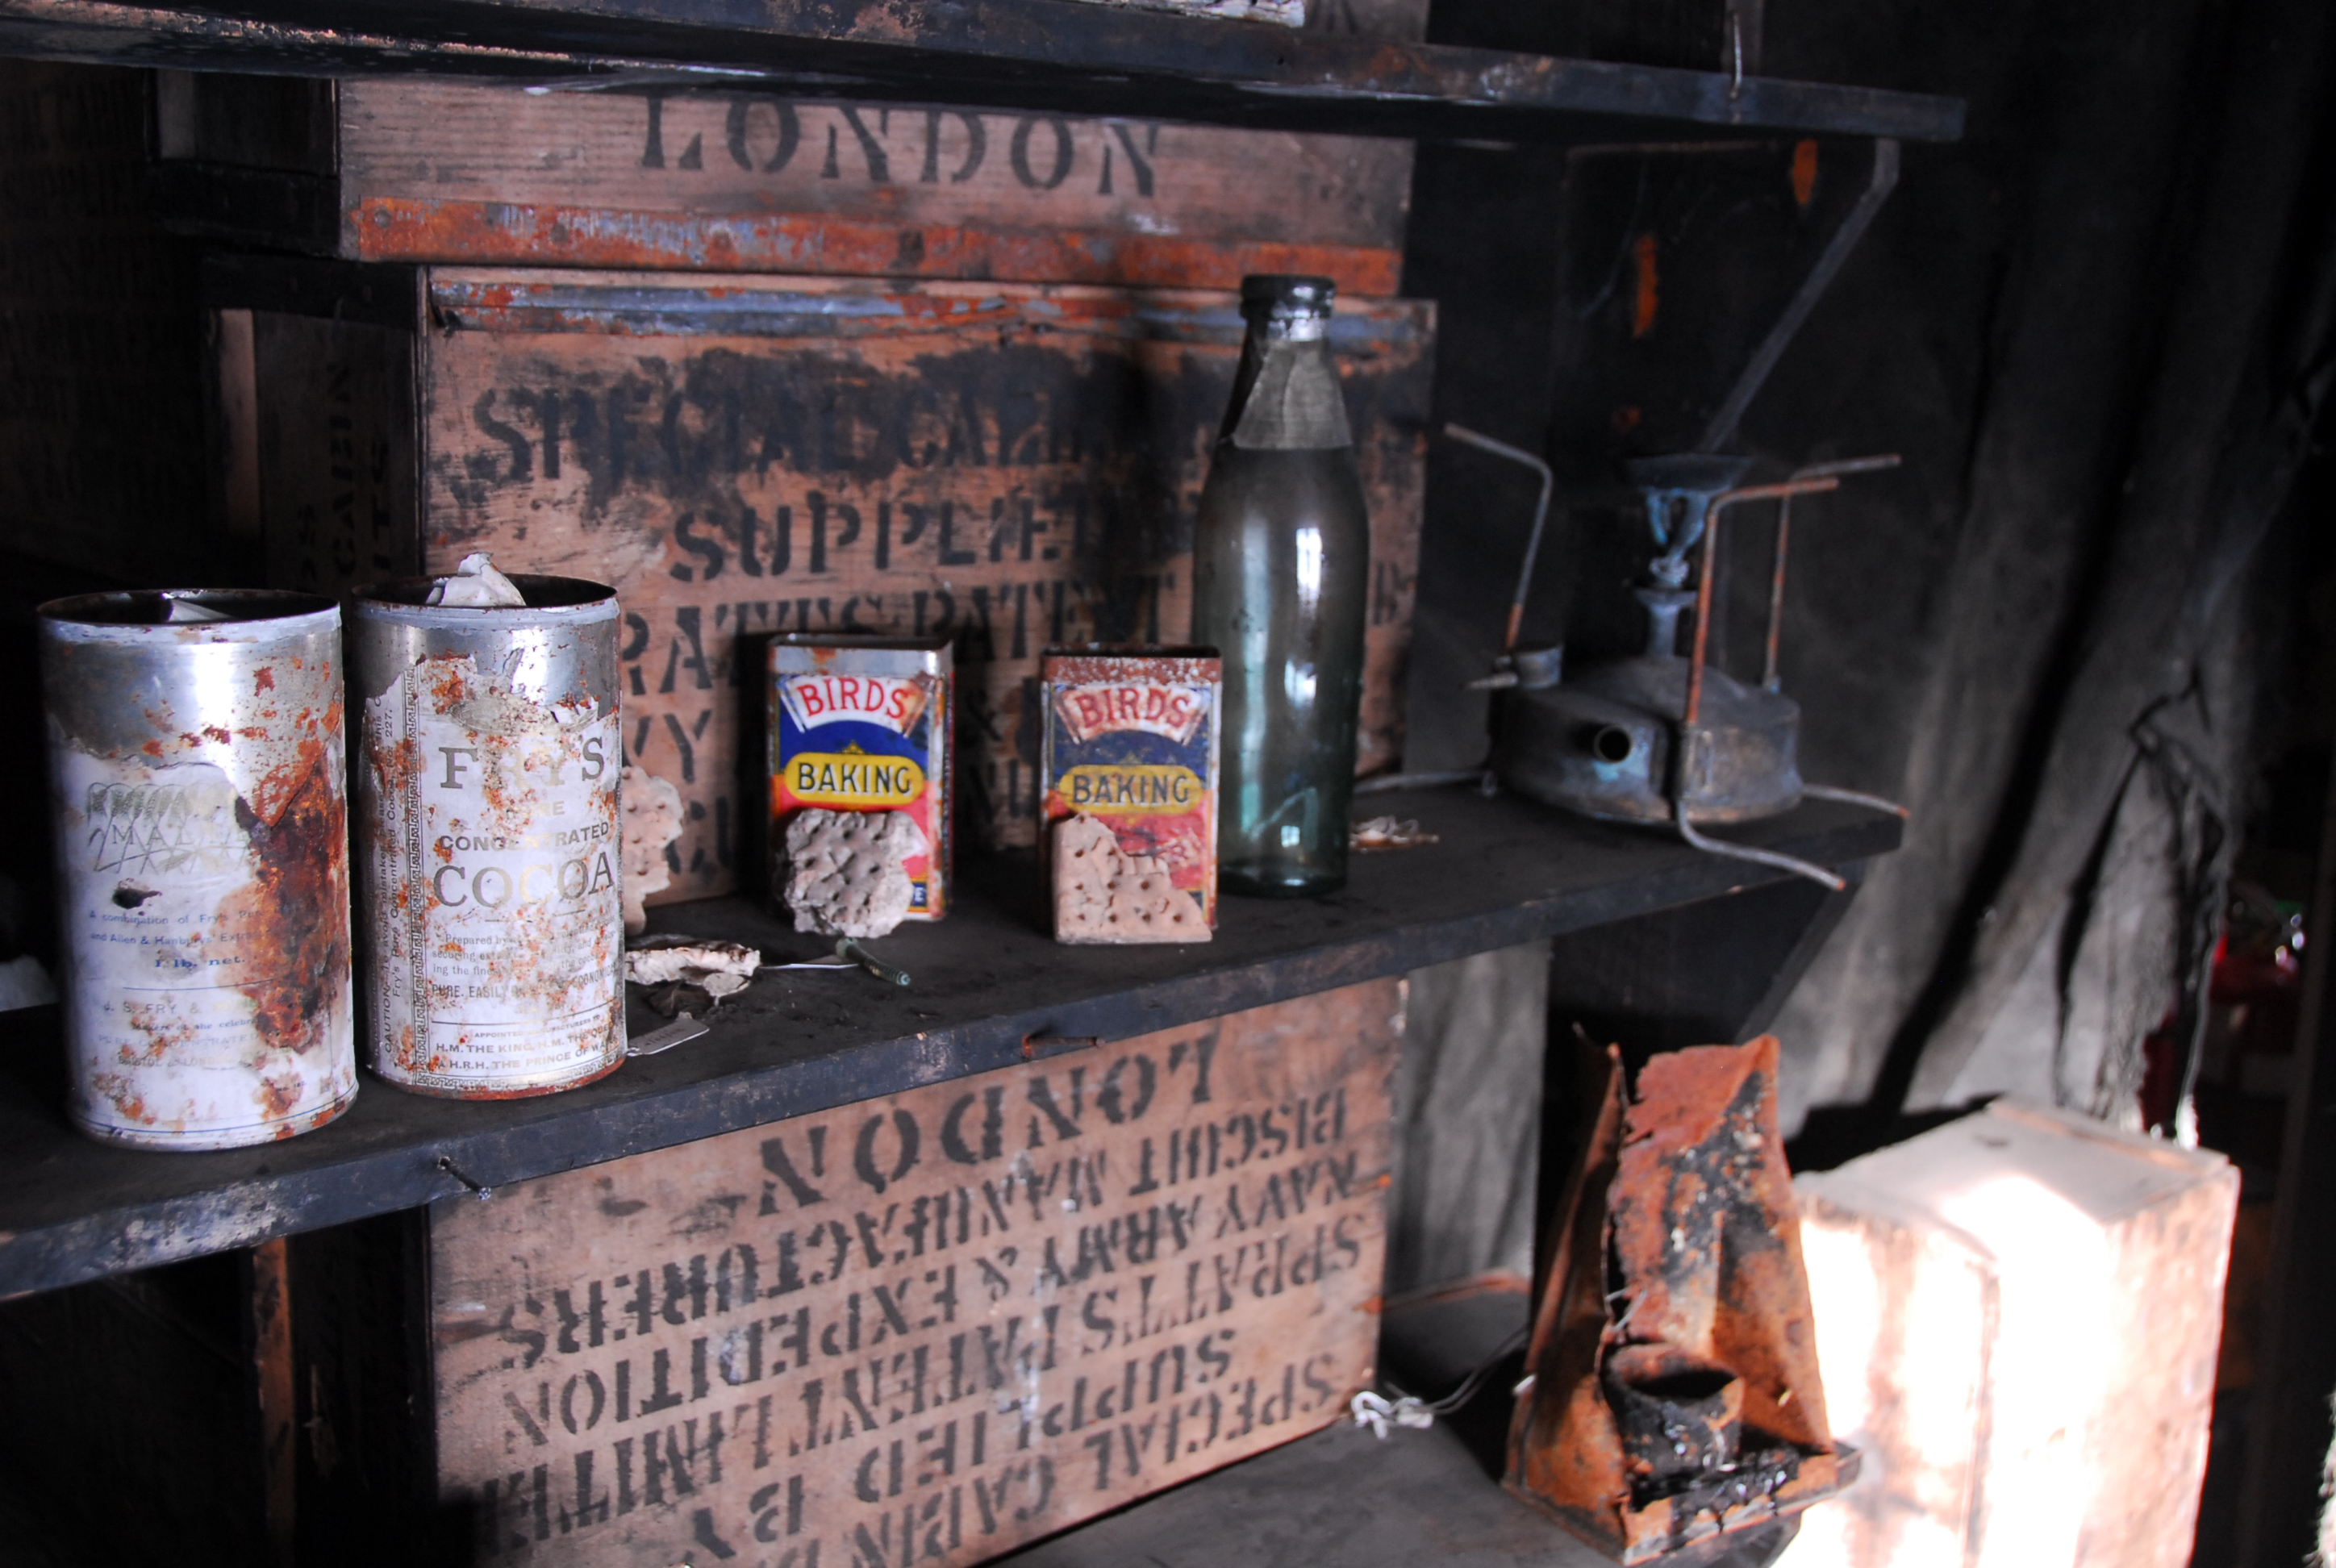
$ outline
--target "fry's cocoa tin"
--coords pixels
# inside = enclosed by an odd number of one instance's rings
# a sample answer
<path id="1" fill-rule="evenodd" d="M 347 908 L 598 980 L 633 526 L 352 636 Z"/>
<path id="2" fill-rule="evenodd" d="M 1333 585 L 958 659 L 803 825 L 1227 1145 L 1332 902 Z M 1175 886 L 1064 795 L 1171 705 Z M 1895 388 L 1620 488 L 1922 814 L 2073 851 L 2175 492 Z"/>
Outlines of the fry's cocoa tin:
<path id="1" fill-rule="evenodd" d="M 1041 665 L 1045 713 L 1041 772 L 1049 873 L 1056 884 L 1056 937 L 1065 941 L 1204 940 L 1216 920 L 1216 846 L 1221 663 L 1213 649 L 1082 648 L 1048 649 Z M 1113 835 L 1087 900 L 1076 898 L 1056 852 L 1065 822 L 1082 818 L 1105 825 Z M 1177 902 L 1156 898 L 1156 877 L 1164 875 Z"/>
<path id="2" fill-rule="evenodd" d="M 357 777 L 364 996 L 370 1063 L 384 1078 L 417 1092 L 448 1097 L 511 1098 L 575 1087 L 609 1073 L 625 1059 L 617 652 L 618 602 L 611 589 L 578 579 L 511 574 L 525 605 L 429 605 L 430 578 L 365 589 L 351 599 L 353 689 L 363 700 Z"/>
<path id="3" fill-rule="evenodd" d="M 903 813 L 916 824 L 925 847 L 902 863 L 911 887 L 907 920 L 939 920 L 946 914 L 951 853 L 953 656 L 949 639 L 900 639 L 821 633 L 785 635 L 771 641 L 768 657 L 772 843 L 783 859 L 786 821 L 803 809 Z"/>
<path id="4" fill-rule="evenodd" d="M 317 1128 L 339 1115 L 355 1097 L 340 614 L 328 600 L 294 593 L 238 590 L 103 593 L 53 601 L 40 608 L 41 664 L 57 837 L 71 1116 L 93 1136 L 155 1148 L 204 1150 L 263 1143 Z"/>

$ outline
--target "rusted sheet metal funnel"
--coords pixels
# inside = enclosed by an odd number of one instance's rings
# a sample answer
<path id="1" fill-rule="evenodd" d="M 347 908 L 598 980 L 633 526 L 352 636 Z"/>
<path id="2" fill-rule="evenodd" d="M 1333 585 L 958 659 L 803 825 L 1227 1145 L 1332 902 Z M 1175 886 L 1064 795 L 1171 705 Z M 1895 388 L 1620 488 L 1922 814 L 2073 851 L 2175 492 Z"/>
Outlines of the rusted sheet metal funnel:
<path id="1" fill-rule="evenodd" d="M 1796 1208 L 1774 1108 L 1777 1042 L 1768 1036 L 1743 1047 L 1702 1047 L 1656 1057 L 1640 1074 L 1635 1099 L 1626 1096 L 1619 1055 L 1611 1049 L 1591 1066 L 1597 1090 L 1582 1156 L 1562 1202 L 1527 1360 L 1530 1378 L 1513 1420 L 1507 1487 L 1625 1563 L 1698 1560 L 1723 1535 L 1784 1518 L 1839 1490 L 1855 1476 L 1855 1452 L 1834 1442 L 1827 1427 Z"/>

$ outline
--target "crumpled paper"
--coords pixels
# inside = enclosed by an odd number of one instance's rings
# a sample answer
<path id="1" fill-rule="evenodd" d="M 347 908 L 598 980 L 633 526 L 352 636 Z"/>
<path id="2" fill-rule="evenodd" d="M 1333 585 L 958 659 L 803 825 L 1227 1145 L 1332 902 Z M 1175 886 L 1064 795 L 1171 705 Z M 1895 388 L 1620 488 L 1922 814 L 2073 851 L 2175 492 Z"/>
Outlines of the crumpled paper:
<path id="1" fill-rule="evenodd" d="M 1416 820 L 1402 820 L 1390 815 L 1372 818 L 1352 825 L 1349 849 L 1358 852 L 1387 852 L 1438 843 L 1440 835 L 1423 831 Z"/>
<path id="2" fill-rule="evenodd" d="M 506 576 L 494 568 L 487 552 L 475 552 L 462 559 L 454 573 L 436 579 L 425 601 L 431 606 L 462 608 L 523 607 L 526 601 L 522 594 Z"/>
<path id="3" fill-rule="evenodd" d="M 648 1003 L 664 1017 L 676 1017 L 685 1010 L 710 1009 L 723 999 L 746 989 L 762 962 L 760 950 L 739 943 L 700 940 L 684 937 L 650 938 L 648 944 L 629 949 L 625 955 L 627 980 L 648 989 Z"/>

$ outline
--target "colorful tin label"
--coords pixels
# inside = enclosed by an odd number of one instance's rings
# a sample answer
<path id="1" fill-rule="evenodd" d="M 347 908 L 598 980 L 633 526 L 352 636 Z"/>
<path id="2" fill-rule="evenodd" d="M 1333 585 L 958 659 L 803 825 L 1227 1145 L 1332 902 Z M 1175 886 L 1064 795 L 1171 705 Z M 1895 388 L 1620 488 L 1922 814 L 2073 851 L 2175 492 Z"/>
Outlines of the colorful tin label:
<path id="1" fill-rule="evenodd" d="M 1183 648 L 1140 652 L 1051 650 L 1044 658 L 1043 813 L 1048 823 L 1076 814 L 1107 823 L 1125 855 L 1152 858 L 1168 872 L 1174 888 L 1194 899 L 1210 928 L 1216 924 L 1216 859 L 1221 660 L 1209 650 Z"/>
<path id="2" fill-rule="evenodd" d="M 774 639 L 769 654 L 773 843 L 782 846 L 787 820 L 803 809 L 904 813 L 923 835 L 924 848 L 903 861 L 911 889 L 909 920 L 938 920 L 946 913 L 949 852 L 952 653 L 946 638 L 917 641 L 819 634 Z"/>

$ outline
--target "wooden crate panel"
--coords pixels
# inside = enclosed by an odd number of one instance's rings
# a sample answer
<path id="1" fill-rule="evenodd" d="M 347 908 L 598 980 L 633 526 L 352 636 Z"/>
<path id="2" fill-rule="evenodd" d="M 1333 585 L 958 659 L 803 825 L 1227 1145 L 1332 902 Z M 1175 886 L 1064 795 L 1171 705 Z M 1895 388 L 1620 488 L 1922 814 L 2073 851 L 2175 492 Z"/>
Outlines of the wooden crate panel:
<path id="1" fill-rule="evenodd" d="M 192 580 L 235 569 L 234 552 L 248 543 L 206 526 L 201 340 L 192 307 L 194 272 L 183 244 L 161 230 L 145 191 L 143 73 L 44 62 L 0 60 L 0 192 L 8 225 L 0 258 L 0 548 L 121 580 Z"/>
<path id="2" fill-rule="evenodd" d="M 1409 142 L 963 109 L 802 100 L 764 93 L 550 92 L 443 81 L 384 78 L 346 81 L 338 88 L 337 254 L 354 259 L 751 271 L 1227 287 L 1251 271 L 1326 272 L 1357 293 L 1391 295 L 1397 287 L 1413 154 Z"/>
<path id="3" fill-rule="evenodd" d="M 651 1568 L 687 1561 L 764 1565 L 968 1564 L 1330 1423 L 1374 1374 L 1391 1136 L 1387 1085 L 1401 1029 L 1402 982 L 1387 979 L 497 1190 L 492 1202 L 443 1204 L 433 1218 L 432 1264 L 441 1495 L 469 1516 L 482 1563 Z"/>
<path id="4" fill-rule="evenodd" d="M 413 574 L 419 567 L 414 528 L 412 333 L 382 326 L 261 311 L 219 312 L 221 325 L 240 317 L 249 348 L 251 454 L 228 465 L 250 471 L 268 583 L 272 586 L 335 596 L 365 582 Z"/>
<path id="5" fill-rule="evenodd" d="M 959 824 L 968 847 L 1034 842 L 1038 784 L 1037 657 L 1049 642 L 1096 640 L 1182 641 L 1190 631 L 1190 544 L 1197 499 L 1237 358 L 1241 325 L 1231 296 L 1206 293 L 755 279 L 709 287 L 700 278 L 435 270 L 428 290 L 438 328 L 423 341 L 422 543 L 428 570 L 484 548 L 504 565 L 613 582 L 625 602 L 623 712 L 628 760 L 676 783 L 687 803 L 667 901 L 758 884 L 760 642 L 769 633 L 844 629 L 958 639 Z M 1336 329 L 1373 518 L 1374 577 L 1359 767 L 1368 772 L 1397 760 L 1417 550 L 1433 313 L 1421 302 L 1346 300 Z"/>

